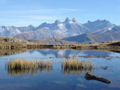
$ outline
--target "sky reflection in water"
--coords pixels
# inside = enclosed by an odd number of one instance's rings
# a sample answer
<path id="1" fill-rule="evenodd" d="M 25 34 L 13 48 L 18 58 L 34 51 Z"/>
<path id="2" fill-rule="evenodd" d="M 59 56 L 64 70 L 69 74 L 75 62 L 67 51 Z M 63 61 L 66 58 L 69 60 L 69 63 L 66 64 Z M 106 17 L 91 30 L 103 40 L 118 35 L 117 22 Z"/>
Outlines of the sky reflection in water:
<path id="1" fill-rule="evenodd" d="M 87 89 L 91 90 L 89 89 L 120 89 L 120 85 L 119 87 L 120 82 L 120 78 L 119 74 L 120 70 L 119 68 L 120 62 L 120 54 L 118 53 L 109 52 L 101 51 L 94 51 L 88 50 L 84 51 L 74 50 L 53 50 L 47 49 L 45 50 L 33 50 L 19 54 L 14 55 L 2 56 L 0 58 L 0 89 L 5 90 L 36 90 L 34 89 L 39 90 L 39 89 L 46 90 L 57 90 L 55 89 L 62 90 L 60 89 L 64 90 L 68 89 L 70 90 Z M 85 74 L 85 71 L 81 69 L 82 70 L 74 70 L 70 71 L 73 73 L 65 73 L 61 68 L 61 64 L 62 64 L 64 60 L 68 59 L 70 58 L 76 58 L 83 61 L 91 61 L 94 66 L 94 70 L 93 68 L 90 72 L 92 74 L 106 78 L 113 82 L 110 84 L 106 84 L 98 81 L 92 80 L 87 80 L 84 78 Z M 51 70 L 45 69 L 31 71 L 27 70 L 16 71 L 14 70 L 9 70 L 7 69 L 8 61 L 17 58 L 23 58 L 29 60 L 48 60 L 52 62 L 53 63 L 53 67 Z M 31 72 L 33 73 L 28 73 Z"/>

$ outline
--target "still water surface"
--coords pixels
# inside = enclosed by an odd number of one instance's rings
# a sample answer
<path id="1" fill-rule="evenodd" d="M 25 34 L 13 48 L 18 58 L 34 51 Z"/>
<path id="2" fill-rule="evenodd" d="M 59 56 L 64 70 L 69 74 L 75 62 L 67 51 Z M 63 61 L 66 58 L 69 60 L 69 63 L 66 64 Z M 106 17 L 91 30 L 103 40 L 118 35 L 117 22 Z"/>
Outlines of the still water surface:
<path id="1" fill-rule="evenodd" d="M 75 50 L 59 50 L 45 49 L 43 50 L 33 50 L 19 54 L 12 55 L 6 56 L 1 56 L 0 59 L 0 90 L 81 90 L 79 89 L 86 90 L 120 90 L 120 53 L 116 53 L 112 52 L 88 50 L 83 51 Z M 7 67 L 8 63 L 9 60 L 18 59 L 20 58 L 23 58 L 29 60 L 48 60 L 53 63 L 53 68 L 50 70 L 45 70 L 34 72 L 32 74 L 25 72 L 18 73 L 13 71 L 13 72 L 8 71 Z M 94 69 L 90 71 L 90 73 L 107 79 L 111 81 L 113 83 L 107 84 L 99 81 L 93 80 L 86 80 L 85 77 L 85 71 L 75 71 L 70 73 L 62 71 L 61 64 L 62 64 L 64 60 L 68 59 L 70 58 L 76 58 L 83 61 L 91 61 L 94 67 Z"/>

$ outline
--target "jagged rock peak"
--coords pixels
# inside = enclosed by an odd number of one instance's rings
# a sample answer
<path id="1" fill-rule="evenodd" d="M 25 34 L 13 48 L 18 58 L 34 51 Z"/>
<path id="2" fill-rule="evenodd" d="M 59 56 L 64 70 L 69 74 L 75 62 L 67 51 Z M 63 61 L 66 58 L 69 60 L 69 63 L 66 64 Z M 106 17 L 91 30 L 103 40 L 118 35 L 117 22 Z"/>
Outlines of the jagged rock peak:
<path id="1" fill-rule="evenodd" d="M 91 23 L 90 19 L 89 21 L 88 19 L 88 23 Z"/>
<path id="2" fill-rule="evenodd" d="M 28 27 L 32 27 L 31 28 L 35 26 L 32 25 L 28 25 Z"/>
<path id="3" fill-rule="evenodd" d="M 60 20 L 56 20 L 55 23 L 56 24 L 60 24 L 62 22 Z"/>
<path id="4" fill-rule="evenodd" d="M 93 22 L 105 22 L 110 23 L 110 22 L 104 19 L 105 20 L 101 20 L 99 19 Z"/>
<path id="5" fill-rule="evenodd" d="M 70 22 L 72 20 L 67 17 L 64 22 Z"/>
<path id="6" fill-rule="evenodd" d="M 72 19 L 73 22 L 77 22 L 75 18 Z"/>

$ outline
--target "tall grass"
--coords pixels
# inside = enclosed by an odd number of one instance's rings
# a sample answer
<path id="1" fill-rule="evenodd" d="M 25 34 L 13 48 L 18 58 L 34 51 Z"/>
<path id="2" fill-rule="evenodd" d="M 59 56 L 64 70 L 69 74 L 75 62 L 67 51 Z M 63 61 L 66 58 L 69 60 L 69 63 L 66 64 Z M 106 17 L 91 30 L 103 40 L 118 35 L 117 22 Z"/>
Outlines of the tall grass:
<path id="1" fill-rule="evenodd" d="M 49 61 L 41 61 L 29 60 L 21 59 L 18 59 L 14 60 L 10 60 L 8 63 L 8 74 L 14 75 L 21 74 L 19 75 L 28 74 L 33 74 L 39 71 L 41 72 L 45 71 L 43 72 L 48 72 L 53 69 L 53 64 Z"/>
<path id="2" fill-rule="evenodd" d="M 93 65 L 91 61 L 83 61 L 76 59 L 78 58 L 73 58 L 71 59 L 65 60 L 62 64 L 62 69 L 64 72 L 65 73 L 70 73 L 68 74 L 72 73 L 76 73 L 77 74 L 78 73 L 79 74 L 83 72 L 85 73 L 88 72 L 92 72 L 93 68 Z"/>
<path id="3" fill-rule="evenodd" d="M 51 70 L 53 70 L 53 64 L 49 61 L 40 61 L 39 64 L 39 68 L 40 72 L 46 71 L 49 72 Z"/>

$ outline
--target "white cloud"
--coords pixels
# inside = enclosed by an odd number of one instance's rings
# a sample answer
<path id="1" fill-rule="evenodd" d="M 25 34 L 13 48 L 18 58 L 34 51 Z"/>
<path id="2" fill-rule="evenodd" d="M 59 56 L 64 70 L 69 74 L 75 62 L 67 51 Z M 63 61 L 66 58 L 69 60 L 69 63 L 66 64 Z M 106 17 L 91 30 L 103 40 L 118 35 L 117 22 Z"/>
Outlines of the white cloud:
<path id="1" fill-rule="evenodd" d="M 19 12 L 21 12 L 34 13 L 38 12 L 42 13 L 49 12 L 60 12 L 58 11 L 62 12 L 66 11 L 67 12 L 74 12 L 78 10 L 76 9 L 72 9 L 66 8 L 63 8 L 59 9 L 43 9 L 31 10 L 27 10 L 23 11 L 25 10 Z"/>
<path id="2" fill-rule="evenodd" d="M 76 9 L 62 8 L 60 9 L 41 9 L 27 10 L 13 10 L 5 11 L 1 11 L 0 13 L 8 13 L 21 14 L 45 14 L 58 13 L 63 13 L 72 12 L 76 12 L 78 10 Z"/>
<path id="3" fill-rule="evenodd" d="M 69 9 L 63 8 L 64 9 L 59 9 L 63 11 L 68 11 L 72 12 L 79 11 L 77 9 L 73 9 L 67 8 Z"/>
<path id="4" fill-rule="evenodd" d="M 65 17 L 62 16 L 37 16 L 37 15 L 34 15 L 32 16 L 32 15 L 29 15 L 29 16 L 18 16 L 17 19 L 14 19 L 14 17 L 12 18 L 7 19 L 9 22 L 3 22 L 1 21 L 3 25 L 6 23 L 7 26 L 12 26 L 13 25 L 13 26 L 27 26 L 31 24 L 31 25 L 37 26 L 40 25 L 41 23 L 47 22 L 47 23 L 53 23 L 56 19 L 60 19 L 60 20 L 63 19 L 64 21 Z M 4 19 L 4 20 L 2 19 L 3 21 L 7 21 Z M 10 22 L 10 23 L 9 23 Z"/>
<path id="5" fill-rule="evenodd" d="M 54 20 L 56 18 L 60 18 L 60 16 L 42 16 L 34 15 L 31 15 L 27 16 L 20 16 L 20 18 L 25 18 L 36 19 L 47 20 L 47 19 L 50 20 Z"/>
<path id="6" fill-rule="evenodd" d="M 26 10 L 14 10 L 4 11 L 0 11 L 0 16 L 3 17 L 5 17 L 0 19 L 4 21 L 4 23 L 2 21 L 3 26 L 4 24 L 8 25 L 15 25 L 19 26 L 20 25 L 25 26 L 30 24 L 37 25 L 38 25 L 44 22 L 51 23 L 52 23 L 57 19 L 64 20 L 67 16 L 68 18 L 70 14 L 72 11 L 72 13 L 77 11 L 77 9 L 62 8 L 58 9 L 42 9 Z"/>
<path id="7" fill-rule="evenodd" d="M 38 25 L 44 22 L 51 23 L 52 23 L 56 20 L 58 19 L 63 20 L 67 17 L 61 16 L 39 16 L 35 15 L 31 15 L 29 16 L 20 16 L 19 18 L 20 22 L 22 20 L 23 22 L 23 20 L 28 22 L 29 25 L 30 22 L 34 22 L 31 24 Z M 26 22 L 26 24 L 27 24 L 27 23 Z"/>

